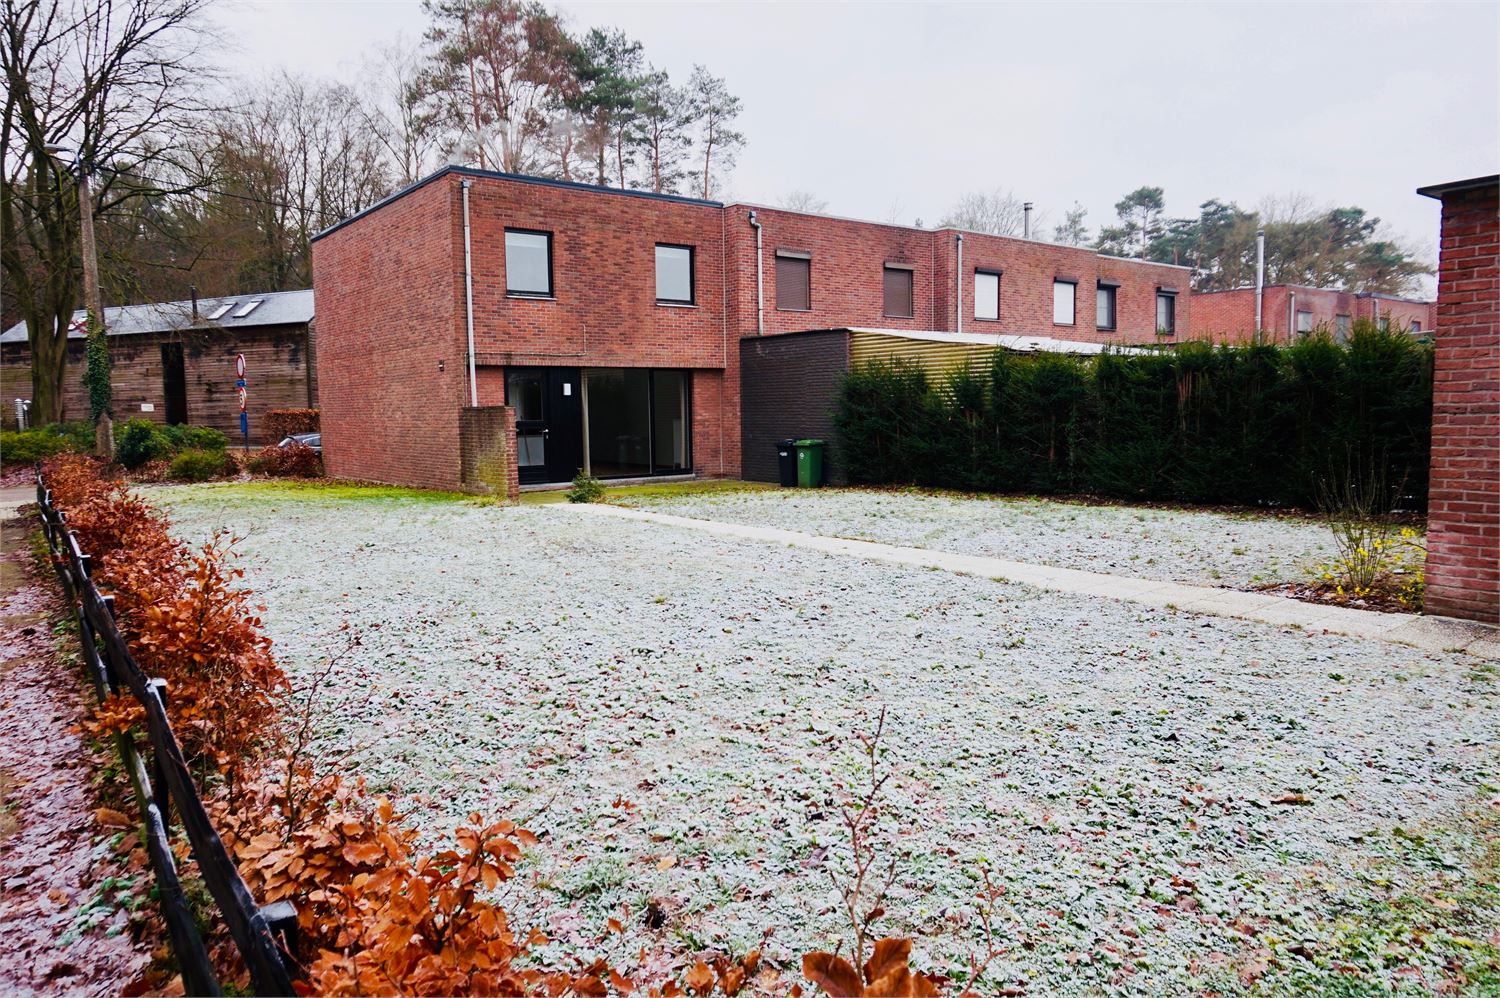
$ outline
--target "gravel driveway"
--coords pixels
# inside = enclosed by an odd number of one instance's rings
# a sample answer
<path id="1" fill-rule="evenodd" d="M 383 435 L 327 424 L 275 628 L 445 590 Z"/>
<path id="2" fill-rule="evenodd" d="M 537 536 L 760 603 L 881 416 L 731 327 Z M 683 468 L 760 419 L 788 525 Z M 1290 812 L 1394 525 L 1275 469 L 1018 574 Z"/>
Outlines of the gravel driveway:
<path id="1" fill-rule="evenodd" d="M 937 495 L 923 493 L 840 489 L 739 491 L 622 500 L 623 504 L 684 516 L 795 529 L 818 534 L 884 542 L 1151 579 L 1242 588 L 1265 582 L 1306 580 L 1312 568 L 1334 557 L 1326 527 L 1314 520 L 1294 515 L 1244 514 L 1107 505 L 1089 505 L 1051 500 Z"/>
<path id="2" fill-rule="evenodd" d="M 344 620 L 363 635 L 363 646 L 339 666 L 322 749 L 357 747 L 352 766 L 441 835 L 471 809 L 521 818 L 543 836 L 529 871 L 547 905 L 537 917 L 565 950 L 629 906 L 620 952 L 706 946 L 741 952 L 772 930 L 766 955 L 785 961 L 845 936 L 828 873 L 847 861 L 837 808 L 864 778 L 855 737 L 887 706 L 886 854 L 903 856 L 883 927 L 915 936 L 918 963 L 950 970 L 982 944 L 974 907 L 980 870 L 1005 890 L 994 915 L 1004 948 L 990 979 L 1033 995 L 1310 989 L 1354 973 L 1377 983 L 1429 988 L 1473 959 L 1492 959 L 1496 910 L 1483 842 L 1493 832 L 1497 685 L 1474 659 L 1125 604 L 644 524 L 579 518 L 546 507 L 496 508 L 449 502 L 297 498 L 240 487 L 153 489 L 187 540 L 224 525 L 235 529 L 281 663 L 305 676 L 332 647 Z M 1100 535 L 1128 526 L 1131 514 L 1104 509 Z M 1442 932 L 1396 901 L 1421 896 Z M 1270 541 L 1258 525 L 1226 519 L 1251 544 Z M 642 924 L 649 904 L 666 914 L 659 932 Z"/>

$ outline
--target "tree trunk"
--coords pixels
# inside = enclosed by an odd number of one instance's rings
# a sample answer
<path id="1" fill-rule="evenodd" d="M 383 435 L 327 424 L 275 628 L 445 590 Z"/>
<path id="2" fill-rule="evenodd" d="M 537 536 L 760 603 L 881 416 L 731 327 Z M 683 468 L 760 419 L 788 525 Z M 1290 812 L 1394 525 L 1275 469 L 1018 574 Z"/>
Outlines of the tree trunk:
<path id="1" fill-rule="evenodd" d="M 66 416 L 64 394 L 66 363 L 66 341 L 67 325 L 71 318 L 71 309 L 65 315 L 48 317 L 53 329 L 34 330 L 31 339 L 31 362 L 33 415 L 38 425 L 63 421 Z M 58 336 L 55 331 L 60 325 L 63 336 Z"/>

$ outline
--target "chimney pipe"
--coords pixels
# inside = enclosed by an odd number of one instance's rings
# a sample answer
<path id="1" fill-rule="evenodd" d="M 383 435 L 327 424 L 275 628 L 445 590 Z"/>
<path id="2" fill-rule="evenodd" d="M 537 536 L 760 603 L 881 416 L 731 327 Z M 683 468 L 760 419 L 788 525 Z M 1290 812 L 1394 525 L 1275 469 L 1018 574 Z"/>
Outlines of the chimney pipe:
<path id="1" fill-rule="evenodd" d="M 195 285 L 190 286 L 191 308 L 191 318 L 195 324 L 198 320 L 199 316 L 198 301 L 198 291 Z"/>
<path id="2" fill-rule="evenodd" d="M 1023 203 L 1023 238 L 1031 239 L 1031 216 L 1033 208 L 1033 203 L 1029 201 Z"/>
<path id="3" fill-rule="evenodd" d="M 1265 239 L 1265 231 L 1262 227 L 1256 231 L 1256 282 L 1255 305 L 1255 335 L 1258 340 L 1263 330 L 1264 257 Z"/>

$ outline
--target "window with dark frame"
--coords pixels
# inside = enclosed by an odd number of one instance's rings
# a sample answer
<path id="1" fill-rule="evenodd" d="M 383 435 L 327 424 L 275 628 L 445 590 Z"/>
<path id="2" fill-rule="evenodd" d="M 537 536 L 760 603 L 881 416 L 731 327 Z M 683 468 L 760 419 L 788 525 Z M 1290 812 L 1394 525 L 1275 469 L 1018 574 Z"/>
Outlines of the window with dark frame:
<path id="1" fill-rule="evenodd" d="M 1157 334 L 1162 335 L 1175 335 L 1175 314 L 1176 292 L 1172 291 L 1158 290 L 1156 301 L 1156 316 Z"/>
<path id="2" fill-rule="evenodd" d="M 1054 280 L 1053 289 L 1053 321 L 1055 325 L 1072 326 L 1076 324 L 1076 280 L 1058 278 Z"/>
<path id="3" fill-rule="evenodd" d="M 668 244 L 657 244 L 655 249 L 656 257 L 656 299 L 659 303 L 688 305 L 695 304 L 694 269 L 694 255 L 692 246 Z"/>
<path id="4" fill-rule="evenodd" d="M 506 289 L 508 295 L 522 297 L 553 297 L 552 264 L 552 232 L 516 229 L 505 229 L 505 249 Z"/>
<path id="5" fill-rule="evenodd" d="M 1313 330 L 1313 314 L 1311 310 L 1298 310 L 1296 316 L 1296 329 L 1299 334 L 1304 335 L 1310 334 Z"/>
<path id="6" fill-rule="evenodd" d="M 1000 290 L 1001 274 L 997 271 L 976 270 L 974 277 L 974 318 L 980 320 L 998 320 L 1000 316 Z"/>
<path id="7" fill-rule="evenodd" d="M 884 315 L 888 317 L 907 318 L 914 318 L 913 283 L 913 268 L 908 265 L 896 263 L 887 263 L 883 270 Z"/>
<path id="8" fill-rule="evenodd" d="M 1096 296 L 1096 328 L 1100 330 L 1114 330 L 1116 326 L 1116 300 L 1117 286 L 1100 283 L 1097 287 Z"/>
<path id="9" fill-rule="evenodd" d="M 1347 341 L 1351 330 L 1352 320 L 1350 315 L 1346 314 L 1337 314 L 1335 322 L 1335 333 L 1336 341 L 1342 343 Z"/>
<path id="10" fill-rule="evenodd" d="M 1421 321 L 1413 320 L 1410 325 L 1410 331 L 1414 334 L 1422 333 L 1422 326 Z"/>
<path id="11" fill-rule="evenodd" d="M 776 306 L 777 310 L 811 311 L 810 276 L 811 254 L 792 251 L 778 251 L 775 260 Z"/>

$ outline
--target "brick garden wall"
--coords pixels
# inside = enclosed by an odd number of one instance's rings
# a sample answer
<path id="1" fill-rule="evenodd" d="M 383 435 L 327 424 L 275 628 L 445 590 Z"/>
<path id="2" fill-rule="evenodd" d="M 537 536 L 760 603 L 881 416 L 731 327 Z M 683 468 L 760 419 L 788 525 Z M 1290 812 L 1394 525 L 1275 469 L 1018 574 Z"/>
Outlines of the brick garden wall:
<path id="1" fill-rule="evenodd" d="M 1481 188 L 1447 194 L 1443 199 L 1435 368 L 1435 382 L 1428 543 L 1426 609 L 1432 613 L 1500 623 L 1500 228 L 1498 188 L 1493 182 Z"/>

